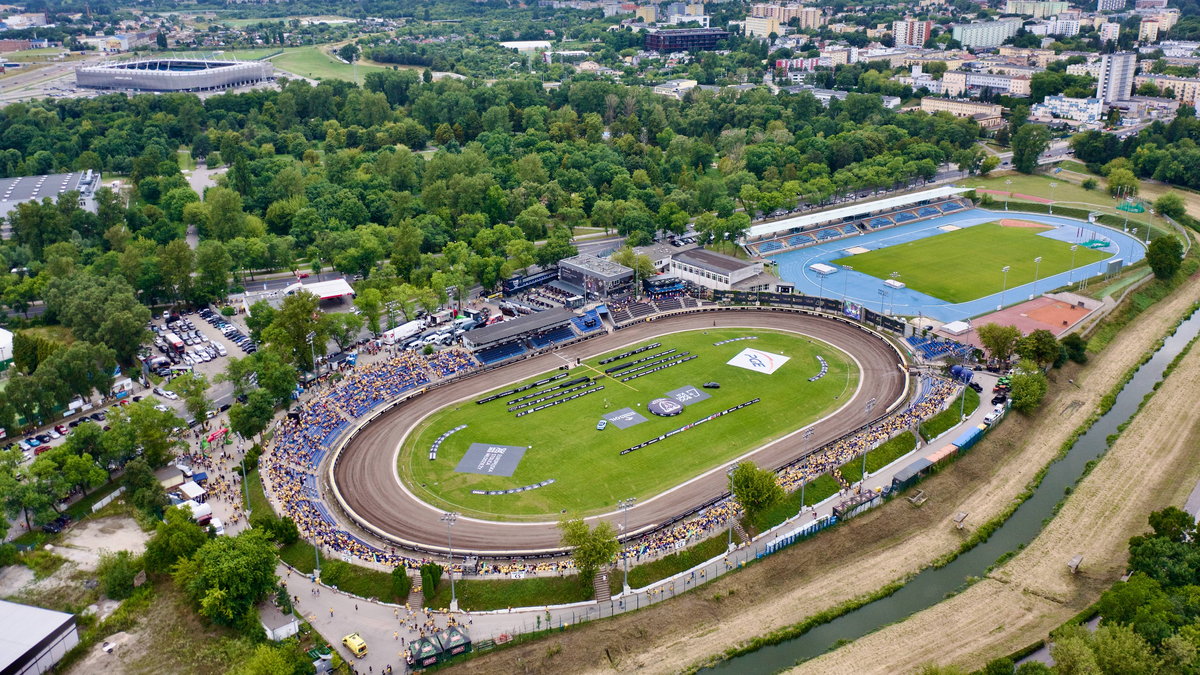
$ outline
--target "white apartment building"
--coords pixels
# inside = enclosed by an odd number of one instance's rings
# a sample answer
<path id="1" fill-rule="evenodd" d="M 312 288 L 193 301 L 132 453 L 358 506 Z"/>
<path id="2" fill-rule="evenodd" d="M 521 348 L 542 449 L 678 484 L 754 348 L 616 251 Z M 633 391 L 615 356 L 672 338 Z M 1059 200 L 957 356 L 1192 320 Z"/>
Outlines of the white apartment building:
<path id="1" fill-rule="evenodd" d="M 923 47 L 931 37 L 933 21 L 899 20 L 892 23 L 894 41 L 895 47 Z"/>
<path id="2" fill-rule="evenodd" d="M 1136 68 L 1136 54 L 1129 52 L 1119 52 L 1111 54 L 1106 54 L 1101 57 L 1101 68 L 1099 73 L 1096 98 L 1107 104 L 1114 101 L 1126 99 L 1131 94 L 1133 87 L 1134 75 Z"/>
<path id="3" fill-rule="evenodd" d="M 1084 123 L 1092 123 L 1099 122 L 1102 117 L 1102 102 L 1097 98 L 1073 98 L 1060 95 L 1052 95 L 1046 97 L 1043 103 L 1035 104 L 1030 109 L 1031 116 L 1039 118 L 1058 118 L 1071 120 Z"/>
<path id="4" fill-rule="evenodd" d="M 1035 18 L 1044 18 L 1064 12 L 1069 9 L 1069 3 L 1061 0 L 1007 0 L 1004 12 L 1008 14 L 1018 14 L 1031 16 Z"/>
<path id="5" fill-rule="evenodd" d="M 1023 22 L 1019 19 L 1003 19 L 998 21 L 979 22 L 955 25 L 952 30 L 952 37 L 967 48 L 986 47 L 997 47 L 1016 34 Z"/>

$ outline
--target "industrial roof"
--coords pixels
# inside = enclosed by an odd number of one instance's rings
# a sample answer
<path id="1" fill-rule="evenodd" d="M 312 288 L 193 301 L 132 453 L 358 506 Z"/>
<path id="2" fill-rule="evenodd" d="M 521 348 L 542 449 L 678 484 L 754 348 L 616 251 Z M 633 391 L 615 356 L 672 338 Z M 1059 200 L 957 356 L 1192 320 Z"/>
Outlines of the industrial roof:
<path id="1" fill-rule="evenodd" d="M 728 274 L 754 265 L 755 263 L 746 261 L 721 253 L 700 248 L 679 252 L 673 256 L 674 260 L 713 272 Z"/>
<path id="2" fill-rule="evenodd" d="M 943 186 L 937 188 L 873 201 L 856 203 L 852 205 L 764 223 L 750 227 L 747 232 L 747 238 L 757 238 L 817 225 L 865 215 L 871 213 L 900 208 L 928 200 L 944 198 L 968 192 L 972 189 L 949 186 Z"/>
<path id="3" fill-rule="evenodd" d="M 593 276 L 609 279 L 616 279 L 632 273 L 632 269 L 618 263 L 586 254 L 581 254 L 558 261 L 559 266 L 570 266 L 587 272 Z"/>
<path id="4" fill-rule="evenodd" d="M 0 600 L 0 672 L 21 671 L 26 662 L 36 656 L 45 648 L 47 639 L 60 634 L 63 630 L 73 624 L 75 619 L 71 614 Z"/>
<path id="5" fill-rule="evenodd" d="M 572 310 L 565 308 L 557 308 L 538 312 L 463 333 L 463 340 L 477 347 L 484 346 L 505 341 L 522 334 L 540 330 L 558 325 L 567 322 L 575 314 Z"/>
<path id="6" fill-rule="evenodd" d="M 292 284 L 284 289 L 283 295 L 291 295 L 301 290 L 314 294 L 321 300 L 355 294 L 353 288 L 342 278 L 326 281 L 320 281 L 306 284 L 302 283 Z"/>

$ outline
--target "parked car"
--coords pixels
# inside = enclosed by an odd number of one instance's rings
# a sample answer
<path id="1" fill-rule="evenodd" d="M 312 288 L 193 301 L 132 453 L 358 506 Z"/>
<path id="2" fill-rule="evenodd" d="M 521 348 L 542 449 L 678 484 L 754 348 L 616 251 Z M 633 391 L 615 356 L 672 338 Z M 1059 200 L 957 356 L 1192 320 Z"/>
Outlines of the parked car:
<path id="1" fill-rule="evenodd" d="M 178 400 L 178 395 L 171 391 L 162 389 L 161 387 L 157 387 L 152 391 L 157 395 L 170 400 Z"/>
<path id="2" fill-rule="evenodd" d="M 604 430 L 609 422 L 605 419 L 602 419 L 597 422 L 596 429 L 599 430 Z"/>

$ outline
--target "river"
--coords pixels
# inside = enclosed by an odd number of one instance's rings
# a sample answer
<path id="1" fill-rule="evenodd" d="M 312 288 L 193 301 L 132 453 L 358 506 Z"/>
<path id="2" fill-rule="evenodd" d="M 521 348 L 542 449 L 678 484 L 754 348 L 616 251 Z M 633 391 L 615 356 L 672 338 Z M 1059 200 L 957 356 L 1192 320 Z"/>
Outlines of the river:
<path id="1" fill-rule="evenodd" d="M 894 594 L 866 605 L 793 639 L 725 661 L 702 672 L 738 674 L 777 672 L 820 655 L 842 643 L 854 640 L 934 605 L 966 585 L 970 577 L 979 577 L 1004 554 L 1033 541 L 1068 487 L 1073 487 L 1082 477 L 1087 464 L 1102 455 L 1107 448 L 1107 438 L 1136 413 L 1140 403 L 1162 378 L 1167 367 L 1200 331 L 1200 311 L 1183 321 L 1151 359 L 1141 366 L 1119 394 L 1114 405 L 1069 450 L 1063 458 L 1051 465 L 1038 488 L 986 542 L 975 547 L 944 567 L 924 570 Z"/>

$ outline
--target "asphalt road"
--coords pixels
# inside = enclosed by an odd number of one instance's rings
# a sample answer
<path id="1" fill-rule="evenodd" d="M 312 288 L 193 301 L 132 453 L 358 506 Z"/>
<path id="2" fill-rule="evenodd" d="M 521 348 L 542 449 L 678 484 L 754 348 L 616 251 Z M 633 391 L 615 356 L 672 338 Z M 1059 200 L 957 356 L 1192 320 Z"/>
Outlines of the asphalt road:
<path id="1" fill-rule="evenodd" d="M 398 545 L 422 550 L 445 551 L 446 526 L 440 520 L 442 511 L 421 501 L 401 487 L 396 468 L 396 453 L 411 427 L 425 416 L 453 402 L 472 399 L 483 392 L 559 367 L 567 359 L 584 358 L 669 332 L 710 327 L 752 327 L 795 331 L 829 342 L 856 356 L 863 369 L 861 386 L 839 412 L 816 425 L 812 439 L 806 442 L 797 434 L 755 450 L 751 458 L 761 466 L 778 467 L 870 421 L 906 392 L 906 376 L 895 350 L 884 341 L 852 325 L 830 319 L 770 311 L 741 311 L 687 315 L 634 325 L 630 328 L 452 384 L 398 405 L 361 430 L 324 476 L 335 483 L 343 508 L 348 508 L 371 533 Z M 459 517 L 453 532 L 455 550 L 490 556 L 526 555 L 560 550 L 557 522 L 502 523 Z M 638 536 L 726 491 L 725 471 L 719 466 L 699 478 L 636 505 L 628 512 L 630 536 Z M 865 403 L 874 397 L 881 406 L 868 414 Z M 619 516 L 614 512 L 587 519 L 607 519 L 616 524 Z M 340 503 L 328 486 L 324 486 L 329 504 Z"/>

